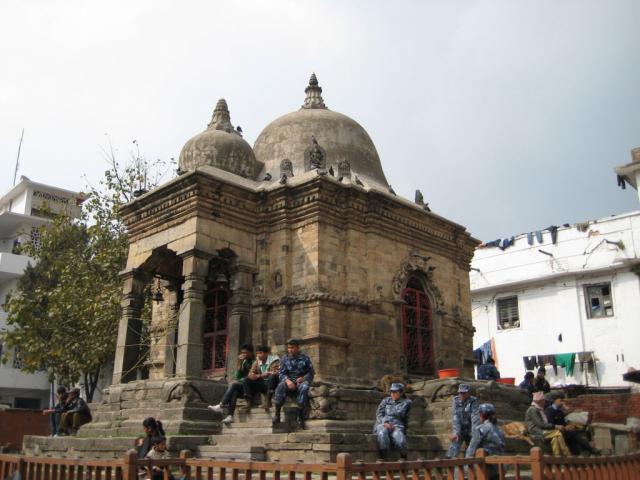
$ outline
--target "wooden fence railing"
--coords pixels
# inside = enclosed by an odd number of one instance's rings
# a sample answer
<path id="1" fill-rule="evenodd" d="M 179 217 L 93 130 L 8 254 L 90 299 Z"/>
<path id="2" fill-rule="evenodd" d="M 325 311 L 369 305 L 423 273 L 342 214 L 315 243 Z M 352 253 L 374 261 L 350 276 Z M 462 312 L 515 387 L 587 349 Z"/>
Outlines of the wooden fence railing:
<path id="1" fill-rule="evenodd" d="M 351 455 L 344 453 L 339 454 L 335 463 L 287 463 L 202 459 L 188 458 L 186 451 L 178 458 L 163 460 L 138 459 L 134 451 L 127 452 L 121 459 L 107 460 L 81 460 L 10 455 L 0 455 L 0 480 L 14 479 L 27 480 L 141 480 L 149 478 L 157 480 L 395 480 L 489 480 L 494 472 L 502 480 L 506 478 L 540 480 L 588 479 L 593 480 L 640 480 L 640 452 L 622 456 L 582 457 L 561 457 L 545 456 L 539 448 L 533 448 L 528 456 L 486 456 L 481 449 L 475 458 L 447 460 L 428 460 L 366 463 L 353 461 Z"/>

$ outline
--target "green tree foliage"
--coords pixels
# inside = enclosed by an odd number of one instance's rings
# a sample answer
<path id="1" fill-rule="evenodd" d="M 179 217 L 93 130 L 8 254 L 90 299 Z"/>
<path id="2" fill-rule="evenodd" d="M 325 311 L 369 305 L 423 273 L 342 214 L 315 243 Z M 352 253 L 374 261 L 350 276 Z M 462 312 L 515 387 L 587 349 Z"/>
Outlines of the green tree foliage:
<path id="1" fill-rule="evenodd" d="M 159 170 L 167 167 L 163 161 L 148 162 L 140 159 L 139 155 L 122 167 L 116 160 L 113 150 L 104 150 L 110 166 L 97 188 L 91 187 L 88 199 L 82 204 L 80 218 L 73 219 L 64 215 L 56 216 L 51 223 L 41 229 L 39 246 L 30 242 L 23 246 L 23 253 L 35 259 L 18 282 L 17 289 L 9 295 L 4 307 L 8 314 L 7 322 L 9 327 L 3 338 L 7 346 L 17 348 L 24 371 L 31 372 L 42 370 L 48 372 L 50 379 L 68 385 L 82 381 L 87 399 L 92 400 L 102 366 L 113 356 L 121 310 L 120 304 L 122 288 L 119 273 L 125 266 L 128 243 L 126 229 L 119 217 L 119 209 L 147 187 L 149 172 L 153 172 L 155 182 L 160 180 Z"/>

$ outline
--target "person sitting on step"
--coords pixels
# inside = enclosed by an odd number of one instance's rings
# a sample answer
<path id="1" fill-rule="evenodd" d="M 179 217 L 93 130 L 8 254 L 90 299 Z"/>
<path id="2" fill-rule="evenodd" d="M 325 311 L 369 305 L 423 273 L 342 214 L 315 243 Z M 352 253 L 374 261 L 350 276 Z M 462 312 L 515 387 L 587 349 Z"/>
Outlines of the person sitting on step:
<path id="1" fill-rule="evenodd" d="M 234 374 L 234 381 L 230 383 L 220 403 L 216 405 L 209 405 L 208 409 L 217 413 L 222 413 L 225 408 L 228 414 L 221 422 L 228 424 L 234 421 L 233 417 L 234 415 L 238 396 L 244 393 L 243 381 L 249 373 L 254 359 L 254 347 L 250 344 L 244 344 L 241 347 L 237 362 L 237 368 Z"/>
<path id="2" fill-rule="evenodd" d="M 404 398 L 404 385 L 399 383 L 393 383 L 390 388 L 390 396 L 383 399 L 377 409 L 374 431 L 376 438 L 379 460 L 385 461 L 387 453 L 392 443 L 400 452 L 400 458 L 406 461 L 407 455 L 406 429 L 408 424 L 408 418 L 412 404 L 411 400 Z"/>
<path id="3" fill-rule="evenodd" d="M 80 397 L 80 388 L 73 388 L 68 394 L 68 398 L 65 405 L 65 409 L 60 418 L 59 435 L 76 435 L 79 428 L 83 425 L 92 421 L 91 411 L 85 400 Z"/>
<path id="4" fill-rule="evenodd" d="M 251 409 L 253 398 L 256 393 L 260 393 L 266 396 L 263 406 L 266 408 L 270 407 L 272 397 L 278 383 L 278 374 L 280 361 L 277 356 L 270 354 L 270 350 L 268 346 L 261 345 L 256 348 L 256 359 L 253 364 L 249 373 L 243 382 L 244 394 L 247 401 L 247 410 Z"/>
<path id="5" fill-rule="evenodd" d="M 553 455 L 560 456 L 570 456 L 571 453 L 564 439 L 563 431 L 567 428 L 561 425 L 552 425 L 546 415 L 545 410 L 545 399 L 543 391 L 538 391 L 533 394 L 531 406 L 527 410 L 525 414 L 525 423 L 530 436 L 537 444 L 542 445 L 545 440 L 550 442 Z"/>
<path id="6" fill-rule="evenodd" d="M 146 417 L 142 423 L 145 434 L 145 437 L 139 437 L 136 441 L 135 447 L 139 458 L 144 458 L 153 446 L 152 439 L 155 437 L 164 437 L 165 433 L 162 422 L 152 417 Z"/>
<path id="7" fill-rule="evenodd" d="M 465 454 L 466 458 L 473 458 L 478 449 L 483 449 L 487 455 L 502 455 L 504 451 L 505 437 L 502 431 L 497 425 L 497 421 L 494 404 L 489 403 L 484 403 L 479 405 L 478 410 L 481 423 L 473 428 L 470 441 Z M 488 480 L 494 480 L 500 478 L 496 465 L 487 465 Z"/>
<path id="8" fill-rule="evenodd" d="M 304 421 L 305 413 L 308 402 L 308 395 L 310 387 L 314 377 L 314 369 L 311 360 L 307 355 L 300 353 L 300 341 L 296 339 L 290 339 L 287 343 L 287 355 L 281 360 L 279 370 L 279 383 L 275 391 L 274 400 L 276 410 L 273 419 L 274 426 L 280 423 L 281 419 L 281 409 L 285 402 L 287 395 L 296 395 L 299 408 L 297 422 L 300 429 L 305 427 Z"/>
<path id="9" fill-rule="evenodd" d="M 169 453 L 167 450 L 166 439 L 164 436 L 154 436 L 151 441 L 153 446 L 151 450 L 146 454 L 145 458 L 155 460 L 164 460 L 170 458 Z M 163 480 L 165 470 L 167 473 L 168 480 L 173 480 L 174 478 L 170 471 L 168 466 L 158 466 L 154 465 L 146 470 L 151 474 L 147 476 L 151 480 Z"/>

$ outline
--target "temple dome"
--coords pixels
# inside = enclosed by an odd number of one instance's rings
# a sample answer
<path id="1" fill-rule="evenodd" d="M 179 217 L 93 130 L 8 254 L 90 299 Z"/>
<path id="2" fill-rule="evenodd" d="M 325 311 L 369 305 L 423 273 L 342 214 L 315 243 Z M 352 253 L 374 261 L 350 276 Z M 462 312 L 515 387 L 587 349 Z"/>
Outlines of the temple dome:
<path id="1" fill-rule="evenodd" d="M 217 103 L 212 118 L 206 130 L 187 141 L 183 147 L 179 159 L 179 171 L 192 171 L 198 167 L 207 165 L 219 168 L 246 178 L 256 179 L 263 167 L 263 163 L 257 161 L 251 146 L 243 139 L 240 131 L 235 129 L 231 123 L 229 111 L 225 99 L 220 99 Z"/>
<path id="2" fill-rule="evenodd" d="M 345 160 L 349 162 L 352 174 L 358 177 L 366 183 L 374 184 L 387 190 L 388 186 L 375 145 L 364 128 L 355 121 L 345 115 L 329 110 L 325 105 L 321 95 L 322 90 L 314 73 L 305 89 L 306 97 L 305 102 L 300 110 L 282 116 L 272 122 L 260 133 L 254 145 L 254 150 L 257 160 L 265 164 L 267 172 L 278 175 L 281 163 L 285 159 L 289 160 L 293 167 L 293 174 L 304 172 L 315 168 L 309 158 L 314 145 L 320 149 L 324 155 L 325 169 L 332 165 L 335 171 L 341 161 Z"/>

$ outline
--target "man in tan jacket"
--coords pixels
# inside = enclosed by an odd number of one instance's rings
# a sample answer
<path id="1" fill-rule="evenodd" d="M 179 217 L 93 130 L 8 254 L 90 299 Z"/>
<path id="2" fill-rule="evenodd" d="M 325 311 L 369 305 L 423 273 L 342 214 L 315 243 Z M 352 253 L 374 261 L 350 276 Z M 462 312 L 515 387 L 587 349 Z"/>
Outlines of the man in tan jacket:
<path id="1" fill-rule="evenodd" d="M 256 348 L 256 359 L 243 383 L 244 393 L 247 400 L 247 408 L 251 409 L 251 401 L 256 393 L 266 394 L 266 401 L 263 402 L 263 406 L 267 409 L 270 405 L 273 394 L 278 383 L 279 359 L 277 356 L 270 354 L 270 350 L 268 346 L 261 345 Z"/>

